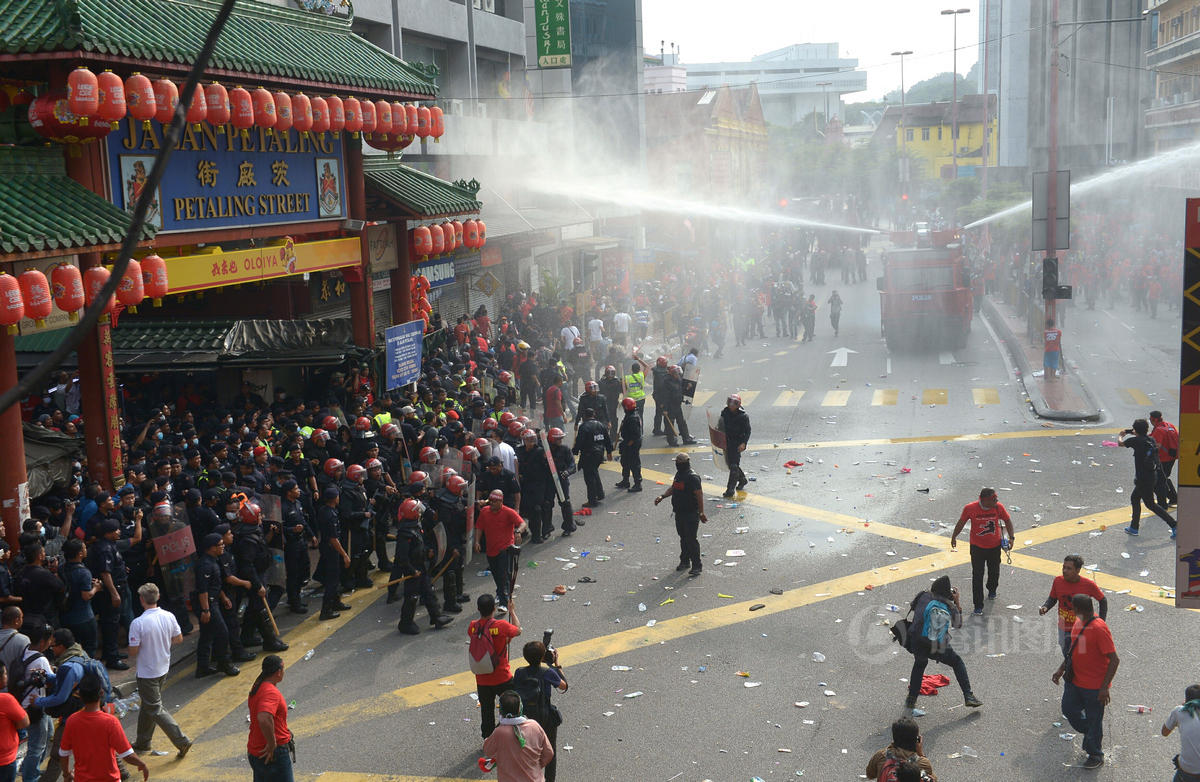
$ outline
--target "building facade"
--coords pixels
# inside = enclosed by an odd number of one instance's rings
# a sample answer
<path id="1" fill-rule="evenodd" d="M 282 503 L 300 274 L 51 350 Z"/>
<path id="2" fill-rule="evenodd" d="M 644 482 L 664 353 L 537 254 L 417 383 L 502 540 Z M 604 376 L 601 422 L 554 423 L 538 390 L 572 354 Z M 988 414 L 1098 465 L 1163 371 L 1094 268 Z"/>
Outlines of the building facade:
<path id="1" fill-rule="evenodd" d="M 1151 0 L 1148 24 L 1150 36 L 1146 58 L 1148 66 L 1156 70 L 1153 96 L 1145 112 L 1144 121 L 1148 137 L 1149 152 L 1156 154 L 1200 140 L 1200 0 Z"/>
<path id="2" fill-rule="evenodd" d="M 906 150 L 910 160 L 910 176 L 912 180 L 954 178 L 954 105 L 950 102 L 936 102 L 927 104 L 908 105 L 902 110 L 897 106 L 889 106 L 880 127 L 894 133 L 896 150 Z M 960 98 L 958 105 L 958 177 L 976 176 L 978 167 L 997 165 L 996 147 L 993 141 L 1000 127 L 996 114 L 996 96 L 989 96 L 986 105 L 981 94 Z"/>

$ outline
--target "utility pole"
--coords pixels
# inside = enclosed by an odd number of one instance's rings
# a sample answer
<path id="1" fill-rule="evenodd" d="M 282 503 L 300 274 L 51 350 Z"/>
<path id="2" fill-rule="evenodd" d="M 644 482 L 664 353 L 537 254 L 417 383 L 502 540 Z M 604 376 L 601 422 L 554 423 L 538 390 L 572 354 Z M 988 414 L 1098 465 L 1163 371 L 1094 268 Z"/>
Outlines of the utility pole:
<path id="1" fill-rule="evenodd" d="M 900 119 L 902 150 L 902 156 L 907 158 L 906 143 L 906 105 L 905 88 L 904 65 L 904 58 L 914 53 L 910 50 L 892 52 L 892 56 L 900 56 L 900 77 L 901 85 L 900 89 L 901 95 L 901 115 Z"/>
<path id="2" fill-rule="evenodd" d="M 817 82 L 815 86 L 822 87 L 824 96 L 824 119 L 827 128 L 830 120 L 829 114 L 828 87 L 834 83 L 830 81 Z M 814 110 L 814 125 L 816 125 L 815 118 L 816 113 Z"/>
<path id="3" fill-rule="evenodd" d="M 1049 68 L 1049 99 L 1047 115 L 1048 133 L 1047 211 L 1046 260 L 1056 262 L 1057 187 L 1058 153 L 1059 35 L 1059 0 L 1052 0 L 1052 17 L 1049 32 L 1051 39 L 1051 46 Z M 1052 295 L 1044 298 L 1045 320 L 1056 319 L 1056 298 Z"/>
<path id="4" fill-rule="evenodd" d="M 988 170 L 992 140 L 990 130 L 990 102 L 989 57 L 991 41 L 990 30 L 990 0 L 984 0 L 984 51 L 983 74 L 983 115 L 984 119 L 983 128 L 983 167 L 981 183 L 981 197 L 986 202 L 988 187 Z"/>
<path id="5" fill-rule="evenodd" d="M 958 132 L 957 67 L 957 15 L 970 13 L 970 8 L 960 8 L 958 9 L 946 9 L 941 11 L 941 15 L 953 16 L 952 89 L 952 156 L 954 179 L 958 178 L 957 146 Z"/>

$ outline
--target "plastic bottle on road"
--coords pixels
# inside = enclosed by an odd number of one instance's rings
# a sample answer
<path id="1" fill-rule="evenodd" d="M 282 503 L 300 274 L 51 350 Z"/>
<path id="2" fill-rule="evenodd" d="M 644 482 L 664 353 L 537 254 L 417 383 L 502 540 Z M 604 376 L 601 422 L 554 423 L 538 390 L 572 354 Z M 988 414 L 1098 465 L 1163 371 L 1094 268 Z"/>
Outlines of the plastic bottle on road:
<path id="1" fill-rule="evenodd" d="M 963 757 L 972 758 L 979 758 L 977 751 L 971 747 L 965 745 L 961 748 L 960 753 Z"/>
<path id="2" fill-rule="evenodd" d="M 1145 705 L 1128 705 L 1127 710 L 1134 713 L 1143 714 L 1152 713 L 1152 707 Z"/>
<path id="3" fill-rule="evenodd" d="M 898 613 L 900 612 L 900 607 L 894 604 L 886 604 L 886 609 L 891 612 Z"/>

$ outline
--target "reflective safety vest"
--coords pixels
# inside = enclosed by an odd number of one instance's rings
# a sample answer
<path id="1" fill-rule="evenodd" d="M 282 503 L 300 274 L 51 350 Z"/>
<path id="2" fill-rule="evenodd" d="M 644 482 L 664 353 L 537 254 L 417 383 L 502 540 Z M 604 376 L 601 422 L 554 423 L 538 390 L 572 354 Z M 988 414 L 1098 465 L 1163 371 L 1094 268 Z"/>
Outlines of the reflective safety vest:
<path id="1" fill-rule="evenodd" d="M 374 416 L 374 420 L 380 429 L 392 422 L 392 417 L 390 413 L 385 411 Z"/>
<path id="2" fill-rule="evenodd" d="M 624 380 L 626 388 L 626 395 L 636 401 L 645 398 L 644 377 L 644 373 L 640 373 L 631 374 L 624 376 Z"/>
<path id="3" fill-rule="evenodd" d="M 303 436 L 306 440 L 310 438 L 314 430 L 313 427 L 308 426 L 304 426 L 298 430 Z"/>

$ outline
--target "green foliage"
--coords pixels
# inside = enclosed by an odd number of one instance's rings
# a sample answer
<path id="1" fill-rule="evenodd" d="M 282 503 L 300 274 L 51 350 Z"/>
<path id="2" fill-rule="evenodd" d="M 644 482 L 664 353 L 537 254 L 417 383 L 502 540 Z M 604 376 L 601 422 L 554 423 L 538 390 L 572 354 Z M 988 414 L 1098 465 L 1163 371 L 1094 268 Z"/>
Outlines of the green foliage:
<path id="1" fill-rule="evenodd" d="M 911 105 L 938 101 L 947 103 L 953 99 L 954 82 L 949 72 L 945 72 L 919 82 L 906 90 L 905 101 Z M 978 94 L 976 79 L 970 76 L 964 77 L 960 75 L 958 79 L 958 95 L 960 99 L 965 95 Z M 885 101 L 890 104 L 896 105 L 900 103 L 899 89 L 889 92 L 885 97 Z"/>
<path id="2" fill-rule="evenodd" d="M 965 225 L 1030 199 L 1031 193 L 1022 185 L 1015 183 L 1001 183 L 997 185 L 989 185 L 988 199 L 977 199 L 960 207 L 957 213 L 957 218 L 960 223 Z M 1012 228 L 1027 229 L 1029 224 L 1028 213 L 1015 215 L 993 225 L 993 231 Z"/>
<path id="3" fill-rule="evenodd" d="M 547 270 L 542 271 L 539 293 L 539 301 L 544 302 L 553 306 L 561 302 L 565 299 L 567 292 L 561 285 L 558 276 Z"/>

